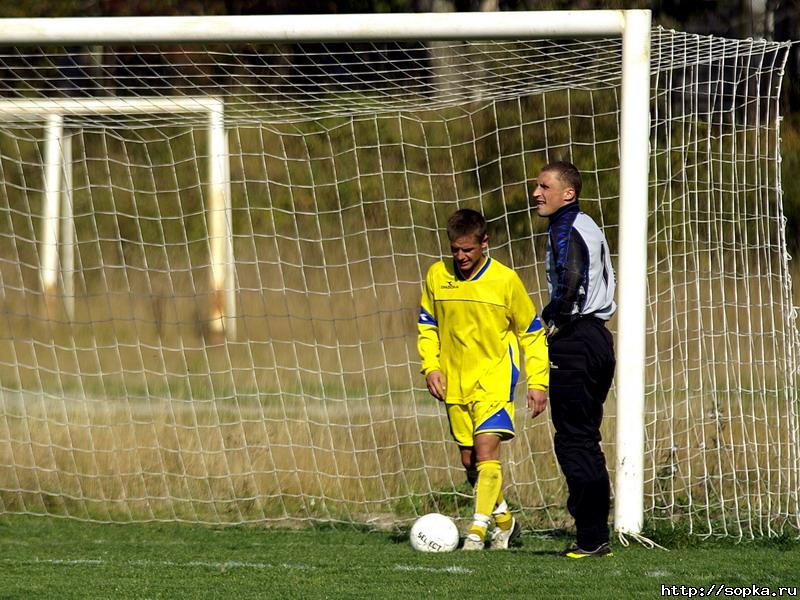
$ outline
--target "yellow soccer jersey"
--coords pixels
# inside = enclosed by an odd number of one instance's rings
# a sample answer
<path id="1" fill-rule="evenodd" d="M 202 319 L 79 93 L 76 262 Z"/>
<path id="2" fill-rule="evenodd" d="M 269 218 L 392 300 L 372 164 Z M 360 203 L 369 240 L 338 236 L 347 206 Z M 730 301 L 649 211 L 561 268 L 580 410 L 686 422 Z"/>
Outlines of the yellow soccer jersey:
<path id="1" fill-rule="evenodd" d="M 430 267 L 424 282 L 418 326 L 418 348 L 422 361 L 421 371 L 426 376 L 433 370 L 442 370 L 446 385 L 446 402 L 456 404 L 479 400 L 513 399 L 513 392 L 520 373 L 520 344 L 523 349 L 528 387 L 543 390 L 547 388 L 549 382 L 548 357 L 545 333 L 534 306 L 517 274 L 512 269 L 488 257 L 484 264 L 466 281 L 450 259 L 441 261 Z"/>

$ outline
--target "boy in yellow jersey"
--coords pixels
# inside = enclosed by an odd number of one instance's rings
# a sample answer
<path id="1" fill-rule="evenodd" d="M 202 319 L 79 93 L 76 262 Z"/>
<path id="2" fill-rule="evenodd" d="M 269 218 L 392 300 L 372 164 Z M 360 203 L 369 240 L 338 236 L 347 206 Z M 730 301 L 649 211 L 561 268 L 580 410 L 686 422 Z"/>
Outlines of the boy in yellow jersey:
<path id="1" fill-rule="evenodd" d="M 519 534 L 519 526 L 503 498 L 500 442 L 514 437 L 514 390 L 520 371 L 522 348 L 528 385 L 527 406 L 533 418 L 545 410 L 549 373 L 545 331 L 522 282 L 514 271 L 485 255 L 488 245 L 486 221 L 479 212 L 463 208 L 452 214 L 446 226 L 453 260 L 440 260 L 429 269 L 424 282 L 418 326 L 418 348 L 428 389 L 432 396 L 445 404 L 452 434 L 459 447 L 462 463 L 475 490 L 475 515 L 463 545 L 464 550 L 484 549 L 490 523 L 494 518 L 495 526 L 491 535 L 491 548 L 508 549 L 509 542 Z"/>

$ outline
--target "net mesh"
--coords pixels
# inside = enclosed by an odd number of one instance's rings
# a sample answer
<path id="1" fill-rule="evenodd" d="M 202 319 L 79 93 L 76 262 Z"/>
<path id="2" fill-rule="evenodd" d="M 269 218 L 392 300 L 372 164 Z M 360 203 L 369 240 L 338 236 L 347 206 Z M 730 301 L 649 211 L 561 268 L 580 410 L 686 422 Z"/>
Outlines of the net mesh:
<path id="1" fill-rule="evenodd" d="M 602 225 L 617 260 L 621 41 L 617 40 L 474 43 L 307 44 L 7 49 L 0 51 L 0 500 L 0 512 L 51 515 L 109 522 L 179 520 L 206 523 L 282 523 L 321 520 L 393 527 L 431 510 L 468 518 L 473 503 L 441 405 L 427 395 L 416 357 L 416 320 L 423 273 L 448 250 L 443 225 L 455 208 L 477 208 L 490 220 L 490 254 L 518 271 L 539 308 L 548 301 L 543 268 L 546 224 L 528 209 L 529 182 L 547 161 L 574 161 L 585 175 L 581 207 Z M 656 29 L 652 33 L 652 94 L 646 403 L 645 517 L 652 523 L 684 524 L 698 535 L 757 537 L 799 532 L 798 402 L 795 389 L 797 340 L 781 201 L 779 93 L 787 45 L 703 37 Z M 505 495 L 528 528 L 567 527 L 566 490 L 555 460 L 549 419 L 530 420 L 519 409 L 516 440 L 504 445 Z M 224 101 L 227 208 L 214 203 L 212 136 L 207 109 L 178 109 L 176 104 L 205 96 Z M 57 148 L 62 185 L 59 211 L 46 203 L 48 148 Z M 614 476 L 616 406 L 613 389 L 605 408 L 604 447 Z M 232 236 L 231 253 L 216 259 L 214 220 L 222 216 Z M 46 119 L 62 113 L 60 137 L 48 147 Z M 153 111 L 111 108 L 125 98 L 153 102 Z M 55 262 L 53 283 L 42 278 L 49 256 Z M 155 107 L 172 98 L 176 110 Z"/>

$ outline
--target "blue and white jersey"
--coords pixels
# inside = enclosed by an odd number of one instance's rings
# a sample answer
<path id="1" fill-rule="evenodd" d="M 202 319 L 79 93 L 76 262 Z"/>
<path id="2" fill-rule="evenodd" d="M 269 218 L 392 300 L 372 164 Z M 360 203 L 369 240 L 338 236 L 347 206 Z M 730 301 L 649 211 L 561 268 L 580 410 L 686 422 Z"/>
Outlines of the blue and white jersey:
<path id="1" fill-rule="evenodd" d="M 566 205 L 549 217 L 548 239 L 546 251 L 547 278 L 551 301 L 542 312 L 544 322 L 560 327 L 581 316 L 593 316 L 607 321 L 617 309 L 614 300 L 615 276 L 606 239 L 603 233 L 591 217 L 581 212 L 577 202 Z"/>

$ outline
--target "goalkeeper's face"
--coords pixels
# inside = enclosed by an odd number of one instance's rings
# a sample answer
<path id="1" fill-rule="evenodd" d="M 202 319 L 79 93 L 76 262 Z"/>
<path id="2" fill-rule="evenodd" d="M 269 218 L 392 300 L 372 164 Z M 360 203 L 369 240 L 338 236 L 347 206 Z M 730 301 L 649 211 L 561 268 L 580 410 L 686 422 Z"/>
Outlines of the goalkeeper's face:
<path id="1" fill-rule="evenodd" d="M 465 278 L 469 278 L 479 268 L 483 261 L 484 256 L 484 252 L 488 245 L 488 237 L 481 239 L 475 235 L 467 235 L 451 240 L 451 250 L 455 263 Z"/>
<path id="2" fill-rule="evenodd" d="M 532 206 L 540 217 L 549 217 L 565 205 L 575 201 L 575 190 L 571 187 L 564 184 L 560 179 L 557 172 L 553 171 L 542 171 L 537 178 L 536 182 L 536 186 L 532 195 Z"/>

